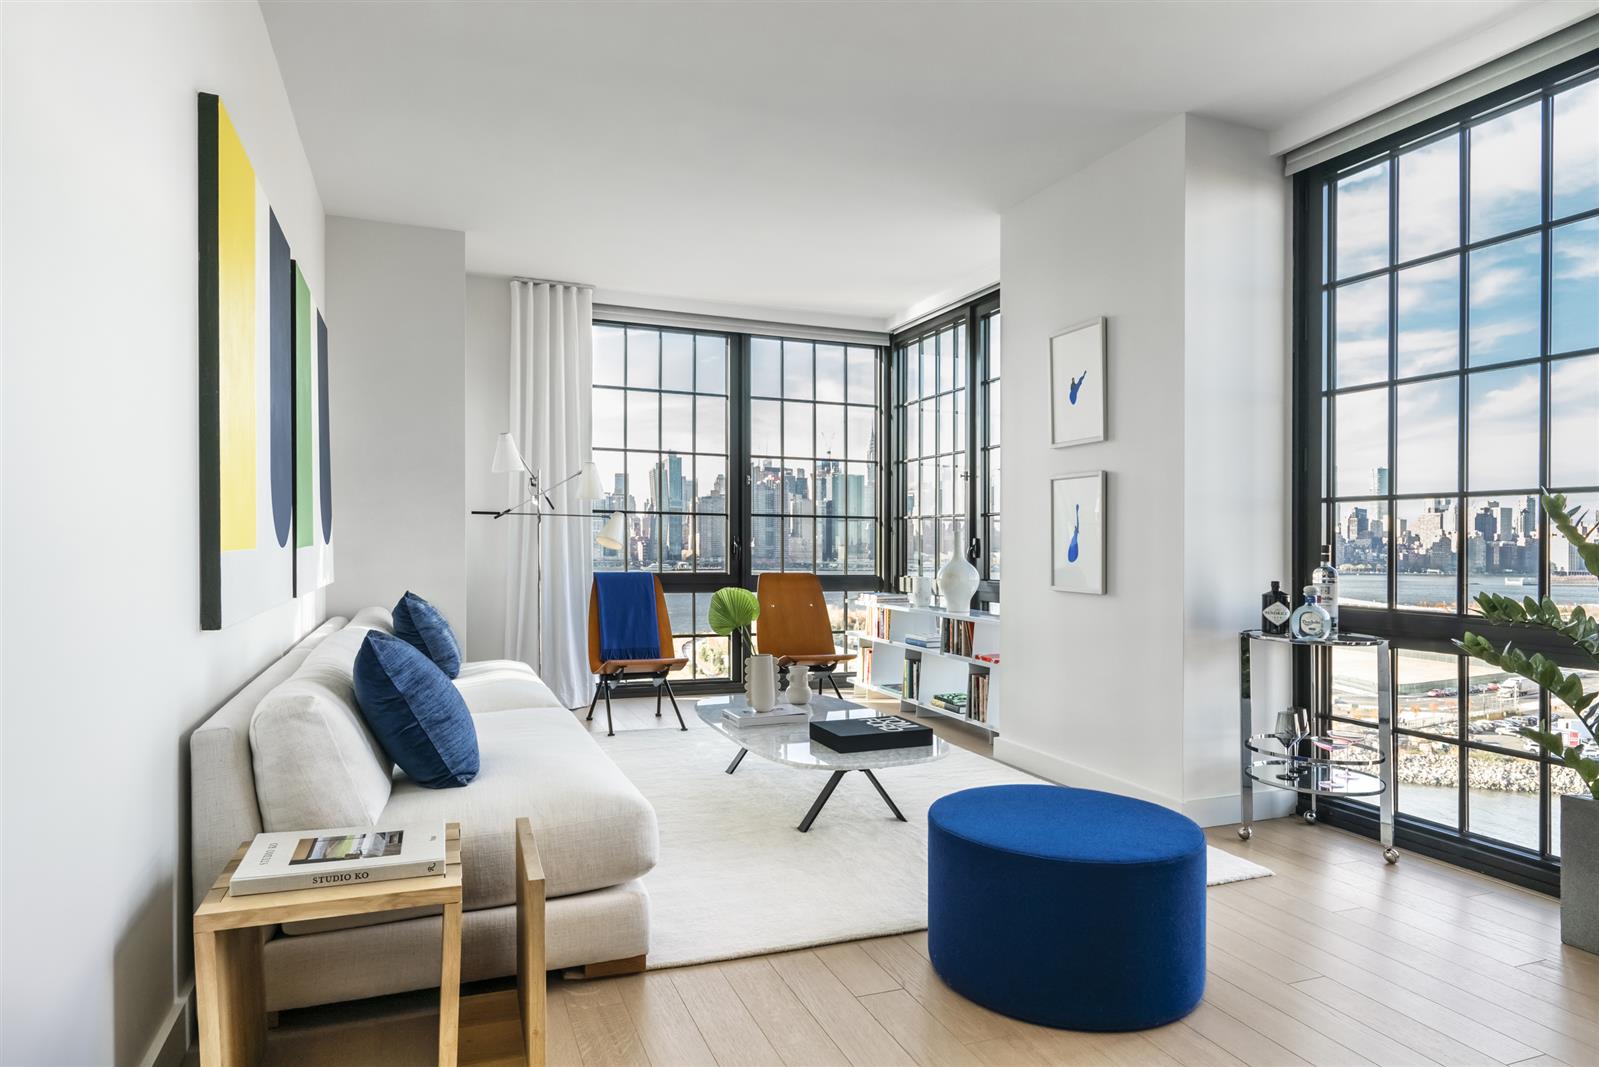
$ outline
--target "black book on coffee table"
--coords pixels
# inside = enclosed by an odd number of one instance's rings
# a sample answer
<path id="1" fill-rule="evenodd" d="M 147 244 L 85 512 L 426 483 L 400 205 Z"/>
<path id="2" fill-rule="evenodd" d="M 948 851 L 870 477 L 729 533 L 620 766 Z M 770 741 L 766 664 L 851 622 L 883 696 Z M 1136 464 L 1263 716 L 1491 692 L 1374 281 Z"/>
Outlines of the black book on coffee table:
<path id="1" fill-rule="evenodd" d="M 899 716 L 882 716 L 869 718 L 814 720 L 809 724 L 810 739 L 838 752 L 850 753 L 923 746 L 932 744 L 934 734 L 929 727 Z"/>

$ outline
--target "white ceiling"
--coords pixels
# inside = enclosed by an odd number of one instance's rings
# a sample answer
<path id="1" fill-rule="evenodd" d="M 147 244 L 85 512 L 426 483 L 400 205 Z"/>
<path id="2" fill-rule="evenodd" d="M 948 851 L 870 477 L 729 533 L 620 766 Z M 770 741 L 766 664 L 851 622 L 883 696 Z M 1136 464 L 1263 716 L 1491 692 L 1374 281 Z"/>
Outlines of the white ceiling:
<path id="1" fill-rule="evenodd" d="M 1190 111 L 1273 131 L 1346 89 L 1429 50 L 1527 11 L 1517 0 L 1110 3 L 605 3 L 267 2 L 262 7 L 320 192 L 329 213 L 464 230 L 469 270 L 591 282 L 607 289 L 766 308 L 814 310 L 883 322 L 931 295 L 998 277 L 1000 211 L 1177 113 Z"/>

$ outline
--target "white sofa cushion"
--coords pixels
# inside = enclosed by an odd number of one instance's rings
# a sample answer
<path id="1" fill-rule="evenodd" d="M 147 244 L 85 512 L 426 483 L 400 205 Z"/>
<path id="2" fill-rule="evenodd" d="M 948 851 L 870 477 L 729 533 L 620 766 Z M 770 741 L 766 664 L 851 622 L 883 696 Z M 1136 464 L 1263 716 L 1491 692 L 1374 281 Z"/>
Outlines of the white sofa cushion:
<path id="1" fill-rule="evenodd" d="M 352 617 L 347 625 L 350 628 L 358 628 L 377 629 L 386 633 L 393 634 L 393 617 L 390 609 L 374 606 L 361 609 Z"/>
<path id="2" fill-rule="evenodd" d="M 461 789 L 427 790 L 403 778 L 396 781 L 381 820 L 385 822 L 413 824 L 435 820 L 461 823 L 464 907 L 471 911 L 514 902 L 515 821 L 520 815 L 530 818 L 546 876 L 546 894 L 552 898 L 617 885 L 646 874 L 656 864 L 658 846 L 655 810 L 566 708 L 520 709 L 474 715 L 480 754 L 480 774 L 471 784 Z"/>
<path id="3" fill-rule="evenodd" d="M 520 708 L 564 708 L 549 688 L 525 662 L 509 660 L 462 662 L 455 684 L 473 714 Z"/>
<path id="4" fill-rule="evenodd" d="M 265 831 L 308 829 L 372 824 L 378 819 L 390 797 L 392 764 L 356 707 L 353 686 L 353 662 L 367 629 L 346 627 L 323 640 L 294 674 L 263 697 L 252 716 L 249 731 L 257 797 Z"/>

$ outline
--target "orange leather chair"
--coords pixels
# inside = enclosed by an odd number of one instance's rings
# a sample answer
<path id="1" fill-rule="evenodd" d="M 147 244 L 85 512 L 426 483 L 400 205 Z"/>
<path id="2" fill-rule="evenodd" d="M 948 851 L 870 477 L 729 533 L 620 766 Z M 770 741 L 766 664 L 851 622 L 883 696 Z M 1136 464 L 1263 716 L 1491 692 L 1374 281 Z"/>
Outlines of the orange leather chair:
<path id="1" fill-rule="evenodd" d="M 686 728 L 668 679 L 670 673 L 687 665 L 688 659 L 674 656 L 675 644 L 663 587 L 658 577 L 654 579 L 660 640 L 660 657 L 651 659 L 601 660 L 599 601 L 596 583 L 592 583 L 588 612 L 589 659 L 591 670 L 597 677 L 597 683 L 586 721 L 591 721 L 599 698 L 604 695 L 607 709 L 607 735 L 614 736 L 611 699 L 612 692 L 628 680 L 647 681 L 655 687 L 657 702 L 656 717 L 662 716 L 661 702 L 662 688 L 671 702 L 682 730 Z"/>
<path id="2" fill-rule="evenodd" d="M 786 678 L 792 665 L 804 665 L 820 673 L 833 687 L 836 695 L 843 698 L 833 671 L 838 665 L 856 657 L 836 650 L 822 587 L 816 575 L 808 573 L 762 573 L 758 579 L 757 596 L 759 603 L 757 626 L 758 652 L 775 656 L 780 673 Z"/>

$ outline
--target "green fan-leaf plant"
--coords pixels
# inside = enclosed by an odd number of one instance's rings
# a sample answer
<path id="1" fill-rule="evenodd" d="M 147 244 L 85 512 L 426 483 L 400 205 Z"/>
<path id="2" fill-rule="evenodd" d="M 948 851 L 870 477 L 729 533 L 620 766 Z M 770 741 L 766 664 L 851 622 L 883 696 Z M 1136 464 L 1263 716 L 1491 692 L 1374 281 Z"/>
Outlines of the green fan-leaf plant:
<path id="1" fill-rule="evenodd" d="M 1587 691 L 1578 672 L 1566 669 L 1540 653 L 1528 656 L 1511 641 L 1500 646 L 1469 630 L 1455 645 L 1474 658 L 1531 681 L 1570 708 L 1588 730 L 1590 737 L 1599 737 L 1599 690 Z M 1517 598 L 1482 592 L 1474 601 L 1486 621 L 1508 627 L 1537 630 L 1560 637 L 1569 647 L 1568 656 L 1589 671 L 1599 671 L 1599 622 L 1579 606 L 1574 608 L 1569 618 L 1563 618 L 1553 599 Z M 1599 542 L 1593 540 L 1599 522 L 1590 521 L 1580 508 L 1569 507 L 1563 494 L 1542 493 L 1542 504 L 1553 528 L 1561 533 L 1576 550 L 1590 573 L 1599 574 Z M 1529 727 L 1517 732 L 1538 744 L 1549 758 L 1575 771 L 1593 795 L 1599 799 L 1599 761 L 1581 756 L 1584 745 L 1567 746 L 1561 736 Z"/>
<path id="2" fill-rule="evenodd" d="M 716 591 L 711 598 L 707 620 L 712 630 L 719 635 L 728 636 L 736 632 L 741 636 L 746 648 L 754 648 L 750 628 L 759 615 L 759 603 L 755 594 L 741 587 L 725 587 Z"/>

